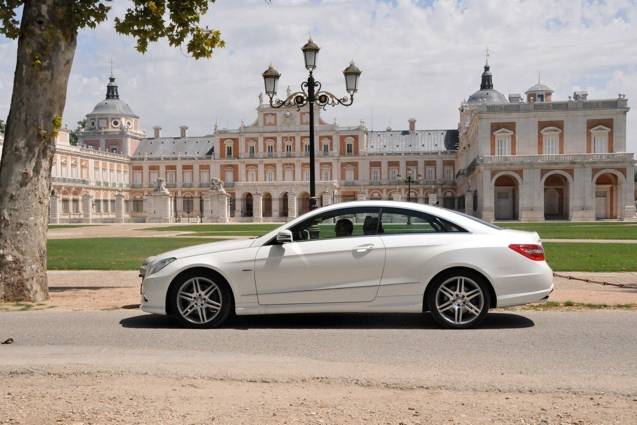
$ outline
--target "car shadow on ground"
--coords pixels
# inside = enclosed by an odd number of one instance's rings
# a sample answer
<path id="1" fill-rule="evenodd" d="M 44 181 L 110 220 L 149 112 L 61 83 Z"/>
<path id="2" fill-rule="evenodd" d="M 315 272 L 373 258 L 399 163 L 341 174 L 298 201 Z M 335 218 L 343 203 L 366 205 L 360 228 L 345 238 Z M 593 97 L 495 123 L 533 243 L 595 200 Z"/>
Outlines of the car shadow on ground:
<path id="1" fill-rule="evenodd" d="M 440 329 L 429 314 L 338 314 L 305 314 L 242 316 L 233 319 L 221 328 L 245 330 L 254 329 Z M 478 328 L 483 329 L 506 329 L 527 328 L 535 325 L 531 319 L 514 313 L 504 312 L 496 312 L 488 314 L 484 321 Z M 120 323 L 124 328 L 168 329 L 181 327 L 177 321 L 170 317 L 149 314 L 145 314 L 122 319 Z"/>

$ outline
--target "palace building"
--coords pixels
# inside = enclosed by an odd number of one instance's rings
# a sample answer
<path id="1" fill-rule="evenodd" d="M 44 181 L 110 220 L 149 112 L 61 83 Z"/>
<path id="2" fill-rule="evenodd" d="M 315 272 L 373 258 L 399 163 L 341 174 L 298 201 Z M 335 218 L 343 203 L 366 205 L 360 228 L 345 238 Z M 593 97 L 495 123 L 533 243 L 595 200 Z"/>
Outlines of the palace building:
<path id="1" fill-rule="evenodd" d="M 485 64 L 479 89 L 460 104 L 458 128 L 418 130 L 412 118 L 404 130 L 369 131 L 363 122 L 355 126 L 341 126 L 318 119 L 316 129 L 316 168 L 318 205 L 365 199 L 390 199 L 433 204 L 457 210 L 488 220 L 582 220 L 635 218 L 635 161 L 632 153 L 626 152 L 627 99 L 622 94 L 613 99 L 589 99 L 587 92 L 576 92 L 566 100 L 558 100 L 550 88 L 539 82 L 522 94 L 504 95 L 495 89 L 489 64 Z M 259 97 L 254 123 L 234 129 L 214 128 L 210 135 L 190 136 L 186 126 L 180 127 L 179 137 L 163 137 L 158 126 L 150 138 L 140 130 L 140 117 L 120 98 L 114 76 L 110 77 L 105 98 L 88 115 L 77 146 L 70 146 L 68 133 L 61 132 L 56 145 L 50 211 L 50 222 L 241 222 L 286 221 L 309 210 L 309 146 L 307 109 L 273 109 Z"/>

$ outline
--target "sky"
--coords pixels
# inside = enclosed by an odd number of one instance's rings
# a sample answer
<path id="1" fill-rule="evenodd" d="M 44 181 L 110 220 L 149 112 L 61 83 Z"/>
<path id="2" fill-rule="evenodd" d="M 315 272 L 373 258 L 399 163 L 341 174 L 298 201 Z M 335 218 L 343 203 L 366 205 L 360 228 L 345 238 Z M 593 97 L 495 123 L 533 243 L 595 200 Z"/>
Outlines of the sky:
<path id="1" fill-rule="evenodd" d="M 271 62 L 281 72 L 280 89 L 283 95 L 288 84 L 295 90 L 306 76 L 300 49 L 310 35 L 321 48 L 316 75 L 325 89 L 344 96 L 343 70 L 353 59 L 363 72 L 353 106 L 330 108 L 322 114 L 325 120 L 353 126 L 364 120 L 369 129 L 406 129 L 408 118 L 416 118 L 418 129 L 457 128 L 459 104 L 478 88 L 488 46 L 495 88 L 505 94 L 523 92 L 539 80 L 554 89 L 554 100 L 565 100 L 576 90 L 587 90 L 590 98 L 616 98 L 619 93 L 626 94 L 630 107 L 637 98 L 637 0 L 271 0 L 217 0 L 203 20 L 206 25 L 220 29 L 227 44 L 209 60 L 193 60 L 184 49 L 173 48 L 162 42 L 153 44 L 144 56 L 135 50 L 134 39 L 116 34 L 113 28 L 113 17 L 122 15 L 130 2 L 114 0 L 109 20 L 93 30 L 81 30 L 69 84 L 63 122 L 72 127 L 104 97 L 112 58 L 121 96 L 141 118 L 141 126 L 152 136 L 152 126 L 160 125 L 164 136 L 179 135 L 179 125 L 189 125 L 189 135 L 210 134 L 216 122 L 222 128 L 234 128 L 255 121 L 259 93 L 264 89 L 261 74 Z M 8 115 L 16 53 L 16 42 L 0 37 L 0 116 Z M 632 110 L 628 116 L 628 150 L 637 152 L 637 118 Z"/>

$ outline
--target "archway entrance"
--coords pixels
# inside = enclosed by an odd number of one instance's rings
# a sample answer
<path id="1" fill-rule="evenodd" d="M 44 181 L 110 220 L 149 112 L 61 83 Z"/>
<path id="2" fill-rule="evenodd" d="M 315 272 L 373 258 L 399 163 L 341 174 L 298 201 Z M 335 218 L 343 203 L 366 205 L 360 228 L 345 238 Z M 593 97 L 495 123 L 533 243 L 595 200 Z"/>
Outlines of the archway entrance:
<path id="1" fill-rule="evenodd" d="M 595 215 L 596 219 L 615 219 L 619 217 L 619 186 L 618 177 L 611 173 L 605 173 L 598 176 L 595 181 Z"/>
<path id="2" fill-rule="evenodd" d="M 494 181 L 494 215 L 496 220 L 517 220 L 519 216 L 518 209 L 519 205 L 519 201 L 518 197 L 519 191 L 517 180 L 512 175 L 501 175 Z"/>
<path id="3" fill-rule="evenodd" d="M 282 217 L 288 217 L 288 192 L 285 192 L 280 195 L 279 202 L 279 216 Z"/>
<path id="4" fill-rule="evenodd" d="M 263 214 L 262 212 L 263 217 L 272 217 L 272 196 L 271 194 L 267 192 L 263 194 L 262 202 L 263 208 Z"/>
<path id="5" fill-rule="evenodd" d="M 569 218 L 569 210 L 568 199 L 569 183 L 565 176 L 558 174 L 552 174 L 547 177 L 544 182 L 544 216 L 545 220 L 565 220 Z"/>
<path id="6" fill-rule="evenodd" d="M 253 197 L 251 193 L 246 193 L 245 195 L 244 193 L 243 203 L 242 216 L 245 217 L 253 217 Z"/>
<path id="7" fill-rule="evenodd" d="M 308 212 L 309 210 L 309 202 L 310 198 L 308 193 L 307 192 L 303 192 L 299 195 L 298 200 L 298 214 L 299 216 Z"/>

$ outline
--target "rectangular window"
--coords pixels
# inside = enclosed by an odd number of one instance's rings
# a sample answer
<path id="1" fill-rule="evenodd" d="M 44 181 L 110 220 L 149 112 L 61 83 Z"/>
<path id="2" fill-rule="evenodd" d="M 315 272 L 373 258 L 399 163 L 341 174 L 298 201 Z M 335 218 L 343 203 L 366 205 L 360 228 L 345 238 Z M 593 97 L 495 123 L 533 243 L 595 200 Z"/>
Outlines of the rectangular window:
<path id="1" fill-rule="evenodd" d="M 225 183 L 233 183 L 234 181 L 234 174 L 232 169 L 226 169 L 224 176 L 225 176 Z"/>
<path id="2" fill-rule="evenodd" d="M 292 152 L 292 146 L 291 144 L 287 144 L 285 148 L 286 152 L 287 157 L 288 156 L 291 156 Z"/>
<path id="3" fill-rule="evenodd" d="M 227 145 L 226 148 L 226 157 L 228 158 L 232 158 L 232 145 Z"/>
<path id="4" fill-rule="evenodd" d="M 101 200 L 95 200 L 93 204 L 93 208 L 96 213 L 101 213 L 102 208 L 101 207 Z"/>
<path id="5" fill-rule="evenodd" d="M 176 171 L 172 170 L 166 172 L 166 183 L 169 184 L 175 184 L 176 182 Z"/>
<path id="6" fill-rule="evenodd" d="M 496 135 L 496 156 L 506 156 L 511 155 L 511 135 L 501 135 Z"/>
<path id="7" fill-rule="evenodd" d="M 250 145 L 249 148 L 249 157 L 253 158 L 255 155 L 255 147 L 254 145 Z"/>
<path id="8" fill-rule="evenodd" d="M 453 166 L 445 166 L 443 170 L 444 178 L 445 180 L 450 181 L 454 179 L 454 170 Z"/>
<path id="9" fill-rule="evenodd" d="M 133 212 L 140 213 L 144 212 L 143 211 L 143 200 L 139 199 L 136 199 L 132 201 L 132 208 Z"/>
<path id="10" fill-rule="evenodd" d="M 266 176 L 265 174 L 266 180 L 266 181 L 270 181 L 268 182 L 274 181 L 274 171 L 272 170 L 266 170 Z"/>
<path id="11" fill-rule="evenodd" d="M 354 180 L 354 169 L 346 169 L 346 181 L 349 182 L 353 182 Z"/>
<path id="12" fill-rule="evenodd" d="M 149 181 L 151 186 L 155 186 L 157 182 L 158 175 L 158 171 L 154 170 L 149 172 Z"/>
<path id="13" fill-rule="evenodd" d="M 379 168 L 372 168 L 371 171 L 371 180 L 374 182 L 379 182 L 381 179 L 381 169 Z"/>
<path id="14" fill-rule="evenodd" d="M 303 171 L 303 180 L 305 181 L 309 181 L 310 179 L 310 173 L 309 169 Z"/>
<path id="15" fill-rule="evenodd" d="M 268 157 L 273 157 L 274 155 L 274 146 L 270 144 L 271 145 L 267 145 L 267 151 Z"/>
<path id="16" fill-rule="evenodd" d="M 80 211 L 79 204 L 79 200 L 77 199 L 73 199 L 72 202 L 72 207 L 73 213 L 78 214 Z"/>
<path id="17" fill-rule="evenodd" d="M 289 168 L 288 168 L 286 169 L 285 170 L 285 181 L 294 181 L 294 173 L 293 169 Z"/>
<path id="18" fill-rule="evenodd" d="M 328 156 L 329 154 L 329 145 L 326 143 L 323 144 L 323 150 L 322 148 L 324 156 Z"/>
<path id="19" fill-rule="evenodd" d="M 389 171 L 389 176 L 390 180 L 395 181 L 399 178 L 398 177 L 399 172 L 398 168 L 390 168 Z"/>
<path id="20" fill-rule="evenodd" d="M 66 214 L 68 214 L 70 211 L 69 204 L 69 200 L 67 199 L 63 199 L 62 202 L 62 212 Z"/>
<path id="21" fill-rule="evenodd" d="M 325 181 L 329 181 L 330 179 L 330 170 L 328 169 L 323 169 L 321 172 L 321 180 Z"/>
<path id="22" fill-rule="evenodd" d="M 142 173 L 140 172 L 134 172 L 133 177 L 133 183 L 136 185 L 141 185 L 142 183 Z"/>
<path id="23" fill-rule="evenodd" d="M 353 153 L 353 144 L 351 143 L 347 143 L 346 146 L 346 154 L 348 155 L 352 155 Z"/>
<path id="24" fill-rule="evenodd" d="M 425 180 L 430 181 L 432 181 L 436 179 L 435 172 L 435 167 L 431 166 L 427 166 L 426 168 L 425 166 Z"/>
<path id="25" fill-rule="evenodd" d="M 193 199 L 191 198 L 184 198 L 183 201 L 183 209 L 184 213 L 189 214 L 191 214 L 193 211 Z"/>
<path id="26" fill-rule="evenodd" d="M 210 183 L 209 170 L 205 169 L 207 170 L 200 170 L 199 180 L 202 185 L 207 185 Z"/>
<path id="27" fill-rule="evenodd" d="M 183 173 L 183 183 L 186 184 L 192 184 L 192 179 L 193 175 L 192 170 L 184 170 Z"/>
<path id="28" fill-rule="evenodd" d="M 603 133 L 593 133 L 593 153 L 608 153 L 608 133 Z"/>

